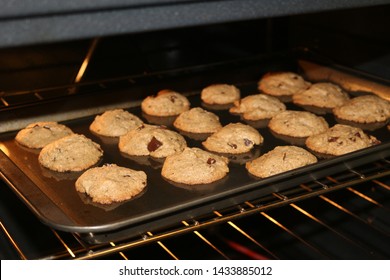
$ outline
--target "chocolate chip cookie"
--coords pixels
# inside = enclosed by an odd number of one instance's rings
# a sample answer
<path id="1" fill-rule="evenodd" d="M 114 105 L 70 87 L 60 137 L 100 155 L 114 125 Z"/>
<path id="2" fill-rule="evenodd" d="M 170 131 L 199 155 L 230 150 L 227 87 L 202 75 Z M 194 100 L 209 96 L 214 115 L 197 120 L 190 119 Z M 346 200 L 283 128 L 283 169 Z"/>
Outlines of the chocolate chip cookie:
<path id="1" fill-rule="evenodd" d="M 89 127 L 91 131 L 98 135 L 110 137 L 118 137 L 125 134 L 129 131 L 137 127 L 144 122 L 136 116 L 122 109 L 116 109 L 110 110 L 105 112 L 101 115 L 96 116 L 94 120 Z"/>
<path id="2" fill-rule="evenodd" d="M 204 103 L 212 105 L 224 105 L 232 103 L 240 99 L 240 91 L 236 86 L 227 84 L 214 84 L 204 88 L 201 92 L 201 99 Z"/>
<path id="3" fill-rule="evenodd" d="M 295 73 L 289 72 L 271 72 L 266 74 L 262 77 L 258 83 L 258 89 L 262 92 L 269 95 L 280 97 L 290 97 L 294 94 L 301 92 L 309 88 L 311 84 L 310 82 L 304 80 L 303 77 Z"/>
<path id="4" fill-rule="evenodd" d="M 293 137 L 306 137 L 317 134 L 321 133 L 327 130 L 329 126 L 325 119 L 314 114 L 309 112 L 301 111 L 296 111 L 288 110 L 278 114 L 271 119 L 268 125 L 269 129 L 276 134 Z"/>
<path id="5" fill-rule="evenodd" d="M 187 185 L 208 184 L 214 182 L 226 176 L 229 171 L 228 163 L 228 159 L 224 157 L 216 155 L 198 148 L 185 148 L 182 152 L 171 155 L 167 157 L 162 168 L 161 174 L 165 178 L 176 183 L 189 184 Z"/>
<path id="6" fill-rule="evenodd" d="M 92 198 L 93 202 L 104 204 L 110 204 L 116 202 L 120 202 L 131 199 L 143 191 L 147 184 L 147 175 L 142 171 L 138 171 L 128 168 L 118 166 L 114 164 L 110 164 L 99 167 L 92 168 L 83 173 L 77 180 L 75 184 L 76 190 L 81 193 L 85 193 Z"/>
<path id="7" fill-rule="evenodd" d="M 103 151 L 98 144 L 83 135 L 77 134 L 73 134 L 55 141 L 45 146 L 41 151 L 38 158 L 40 164 L 45 167 L 51 170 L 60 172 L 75 171 L 82 171 L 96 164 L 100 160 L 103 155 Z"/>
<path id="8" fill-rule="evenodd" d="M 176 128 L 182 131 L 193 133 L 211 133 L 215 132 L 221 128 L 222 126 L 217 115 L 211 112 L 205 110 L 199 107 L 196 107 L 182 113 L 177 117 L 173 124 Z"/>
<path id="9" fill-rule="evenodd" d="M 316 135 L 311 136 L 306 139 L 306 145 L 309 149 L 313 151 L 324 155 L 328 155 L 337 156 L 349 153 L 358 150 L 372 146 L 380 143 L 380 141 L 373 136 L 368 135 L 364 133 L 362 129 L 355 127 L 339 124 L 335 125 L 324 132 Z"/>
<path id="10" fill-rule="evenodd" d="M 144 124 L 130 131 L 126 134 L 120 137 L 118 146 L 120 151 L 125 154 L 131 156 L 151 156 L 157 158 L 162 158 L 175 153 L 183 151 L 187 145 L 183 136 L 176 132 L 168 129 L 163 126 L 148 125 Z"/>
<path id="11" fill-rule="evenodd" d="M 246 163 L 246 168 L 250 174 L 260 178 L 264 178 L 301 167 L 318 162 L 317 159 L 313 154 L 302 148 L 294 146 L 277 146 L 272 150 L 252 161 Z"/>
<path id="12" fill-rule="evenodd" d="M 202 143 L 205 148 L 210 151 L 220 153 L 233 154 L 237 154 L 249 152 L 255 145 L 261 145 L 264 139 L 261 134 L 254 128 L 248 125 L 240 123 L 230 123 L 219 130 L 210 136 Z"/>
<path id="13" fill-rule="evenodd" d="M 339 107 L 334 108 L 333 111 L 334 115 L 339 119 L 359 123 L 363 123 L 367 124 L 372 123 L 378 123 L 382 122 L 385 123 L 389 120 L 390 116 L 390 102 L 375 95 L 366 95 L 362 96 L 356 97 L 350 100 L 343 105 Z"/>
<path id="14" fill-rule="evenodd" d="M 156 96 L 149 96 L 144 99 L 141 104 L 141 108 L 144 113 L 153 116 L 163 117 L 174 116 L 178 115 L 183 112 L 189 110 L 190 106 L 190 103 L 187 98 L 183 95 L 177 92 L 170 90 L 160 90 Z"/>
<path id="15" fill-rule="evenodd" d="M 15 139 L 18 143 L 24 146 L 29 148 L 38 149 L 42 148 L 48 144 L 59 139 L 69 135 L 73 134 L 73 131 L 65 125 L 54 122 L 36 122 L 30 124 L 25 128 L 19 131 L 16 136 Z"/>
<path id="16" fill-rule="evenodd" d="M 271 118 L 277 114 L 286 110 L 286 106 L 278 99 L 272 96 L 267 95 L 263 94 L 258 94 L 254 95 L 250 95 L 240 100 L 234 102 L 234 106 L 228 111 L 233 114 L 242 114 L 243 119 L 253 121 L 263 120 Z"/>
<path id="17" fill-rule="evenodd" d="M 343 105 L 350 99 L 348 93 L 344 91 L 341 87 L 332 83 L 314 83 L 307 89 L 299 93 L 292 96 L 292 102 L 297 105 L 302 106 L 313 106 L 322 109 L 324 109 L 330 112 L 333 108 L 338 107 Z"/>

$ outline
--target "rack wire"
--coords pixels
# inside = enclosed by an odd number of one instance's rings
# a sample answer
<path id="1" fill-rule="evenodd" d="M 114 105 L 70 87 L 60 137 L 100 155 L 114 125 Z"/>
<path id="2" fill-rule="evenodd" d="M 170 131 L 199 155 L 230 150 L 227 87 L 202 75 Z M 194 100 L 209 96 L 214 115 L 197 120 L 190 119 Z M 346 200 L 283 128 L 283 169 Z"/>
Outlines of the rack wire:
<path id="1" fill-rule="evenodd" d="M 342 246 L 352 247 L 356 258 L 388 258 L 385 246 L 379 247 L 373 246 L 363 237 L 344 229 L 340 224 L 352 222 L 369 231 L 370 235 L 380 236 L 378 240 L 388 240 L 390 236 L 389 221 L 390 161 L 382 160 L 374 163 L 297 186 L 282 192 L 276 193 L 224 209 L 219 210 L 190 221 L 182 221 L 168 230 L 152 232 L 148 231 L 136 238 L 96 245 L 86 244 L 77 233 L 67 233 L 47 228 L 58 244 L 56 251 L 36 257 L 40 259 L 125 259 L 146 258 L 139 251 L 153 252 L 151 258 L 187 259 L 191 253 L 184 254 L 179 244 L 189 242 L 200 245 L 195 248 L 189 247 L 186 251 L 197 251 L 200 247 L 204 258 L 229 259 L 233 258 L 270 259 L 290 258 L 284 251 L 288 248 L 297 246 L 306 252 L 302 255 L 308 258 L 325 259 L 343 258 L 325 245 L 316 241 L 315 235 L 329 235 L 331 242 L 342 243 Z M 21 259 L 30 259 L 29 254 L 1 221 L 1 230 Z M 303 231 L 286 219 L 287 213 L 291 213 L 292 217 L 299 216 L 303 226 L 312 223 L 317 230 L 310 235 L 311 228 Z M 328 209 L 344 217 L 339 221 L 332 221 L 332 218 L 324 217 L 321 212 L 326 213 Z M 272 242 L 272 238 L 262 236 L 261 231 L 268 232 L 272 228 L 276 232 L 275 237 L 279 242 Z M 354 203 L 350 205 L 338 197 L 341 193 Z M 320 211 L 316 211 L 313 203 L 321 204 Z M 277 213 L 283 208 L 283 214 Z M 195 252 L 193 258 L 199 258 Z M 278 246 L 286 246 L 281 250 Z"/>

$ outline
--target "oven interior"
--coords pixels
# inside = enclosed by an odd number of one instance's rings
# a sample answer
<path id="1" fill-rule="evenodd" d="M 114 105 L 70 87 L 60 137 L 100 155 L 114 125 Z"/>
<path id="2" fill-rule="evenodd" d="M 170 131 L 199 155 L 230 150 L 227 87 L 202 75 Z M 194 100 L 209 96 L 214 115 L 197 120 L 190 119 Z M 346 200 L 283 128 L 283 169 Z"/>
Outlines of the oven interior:
<path id="1" fill-rule="evenodd" d="M 153 93 L 147 83 L 169 83 L 199 74 L 203 79 L 177 84 L 179 90 L 190 91 L 209 81 L 223 81 L 224 76 L 214 76 L 209 80 L 208 74 L 227 66 L 232 67 L 260 59 L 267 59 L 296 52 L 305 52 L 327 62 L 358 70 L 385 82 L 390 81 L 390 38 L 388 29 L 390 6 L 386 5 L 241 20 L 165 29 L 46 43 L 47 42 L 0 48 L 0 75 L 1 95 L 0 112 L 6 117 L 12 116 L 13 112 L 38 105 L 44 107 L 53 102 L 82 97 L 98 100 L 111 89 L 125 91 L 140 82 L 142 86 L 140 92 L 128 94 L 128 100 L 138 100 Z M 5 177 L 0 183 L 1 259 L 388 259 L 390 250 L 389 243 L 390 228 L 389 211 L 390 187 L 389 158 L 385 158 L 318 179 L 221 209 L 187 220 L 180 221 L 169 227 L 145 232 L 138 236 L 100 244 L 89 244 L 78 234 L 52 229 L 41 222 L 8 186 Z"/>

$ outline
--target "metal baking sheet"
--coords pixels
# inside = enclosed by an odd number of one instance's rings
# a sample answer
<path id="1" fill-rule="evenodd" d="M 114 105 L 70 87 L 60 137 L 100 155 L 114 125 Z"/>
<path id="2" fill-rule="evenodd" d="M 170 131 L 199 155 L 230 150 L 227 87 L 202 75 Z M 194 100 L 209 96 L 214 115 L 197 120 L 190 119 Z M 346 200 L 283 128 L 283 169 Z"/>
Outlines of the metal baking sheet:
<path id="1" fill-rule="evenodd" d="M 258 128 L 265 139 L 264 144 L 248 154 L 232 158 L 229 164 L 230 172 L 224 179 L 211 184 L 194 186 L 174 185 L 163 179 L 160 173 L 162 162 L 148 157 L 127 157 L 121 154 L 117 147 L 117 139 L 100 137 L 91 133 L 88 128 L 95 115 L 64 121 L 74 132 L 83 134 L 100 144 L 104 151 L 104 156 L 99 165 L 110 163 L 145 171 L 148 176 L 148 183 L 145 191 L 135 198 L 125 202 L 108 205 L 94 204 L 87 196 L 76 191 L 74 184 L 81 172 L 61 173 L 53 172 L 40 166 L 38 159 L 39 150 L 28 149 L 17 144 L 14 140 L 17 130 L 0 134 L 0 173 L 3 178 L 44 224 L 59 230 L 80 233 L 89 243 L 98 243 L 121 239 L 125 237 L 134 236 L 202 215 L 226 207 L 265 195 L 290 188 L 295 185 L 361 165 L 372 161 L 390 156 L 390 134 L 385 127 L 367 132 L 381 140 L 382 144 L 342 156 L 329 159 L 320 159 L 319 163 L 283 173 L 266 179 L 253 178 L 245 169 L 245 161 L 263 154 L 278 145 L 288 145 L 289 143 L 272 135 L 266 127 Z M 264 67 L 262 71 L 274 70 L 302 72 L 298 59 L 286 64 L 271 64 L 273 67 Z M 223 125 L 233 122 L 242 122 L 239 116 L 229 114 L 227 110 L 206 107 L 219 115 Z M 257 80 L 249 79 L 237 83 L 242 92 L 243 96 L 256 93 Z M 139 105 L 126 109 L 139 116 L 146 122 L 163 123 L 169 126 L 171 118 L 152 119 L 142 114 Z M 189 97 L 192 107 L 202 106 L 197 88 Z M 201 147 L 201 141 L 185 135 L 189 147 Z M 327 114 L 326 118 L 330 126 L 336 123 L 332 115 Z M 288 102 L 287 108 L 297 110 L 303 110 Z M 259 77 L 264 73 L 258 72 L 253 75 Z M 36 110 L 33 105 L 28 110 Z M 316 71 L 323 68 L 317 65 Z M 174 82 L 170 88 L 176 88 Z"/>

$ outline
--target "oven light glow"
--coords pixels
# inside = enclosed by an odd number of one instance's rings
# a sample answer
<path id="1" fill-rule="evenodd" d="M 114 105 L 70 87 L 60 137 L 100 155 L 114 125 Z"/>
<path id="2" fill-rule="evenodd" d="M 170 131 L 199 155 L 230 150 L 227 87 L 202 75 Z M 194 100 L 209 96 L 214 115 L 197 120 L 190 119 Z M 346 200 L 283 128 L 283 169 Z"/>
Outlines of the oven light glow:
<path id="1" fill-rule="evenodd" d="M 4 144 L 0 143 L 0 150 L 3 151 L 8 157 L 10 154 L 10 153 L 8 149 Z"/>

